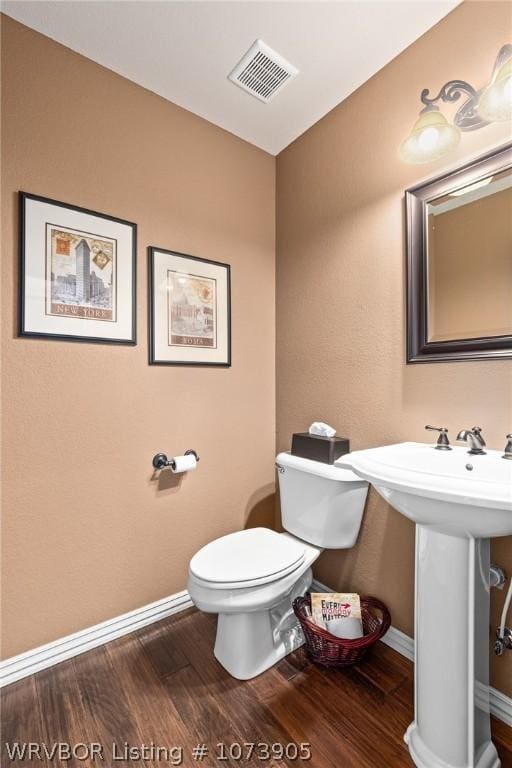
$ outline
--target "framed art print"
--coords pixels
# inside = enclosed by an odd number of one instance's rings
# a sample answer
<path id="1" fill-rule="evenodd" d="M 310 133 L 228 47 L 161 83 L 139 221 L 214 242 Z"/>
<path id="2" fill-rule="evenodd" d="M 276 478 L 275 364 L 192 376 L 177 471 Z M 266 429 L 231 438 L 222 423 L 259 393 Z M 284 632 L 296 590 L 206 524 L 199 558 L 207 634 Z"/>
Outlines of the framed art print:
<path id="1" fill-rule="evenodd" d="M 231 366 L 230 291 L 230 265 L 153 247 L 149 247 L 150 334 L 149 364 L 218 366 Z"/>
<path id="2" fill-rule="evenodd" d="M 20 192 L 20 335 L 88 342 L 130 344 L 136 344 L 136 224 L 117 218 L 47 198 Z"/>

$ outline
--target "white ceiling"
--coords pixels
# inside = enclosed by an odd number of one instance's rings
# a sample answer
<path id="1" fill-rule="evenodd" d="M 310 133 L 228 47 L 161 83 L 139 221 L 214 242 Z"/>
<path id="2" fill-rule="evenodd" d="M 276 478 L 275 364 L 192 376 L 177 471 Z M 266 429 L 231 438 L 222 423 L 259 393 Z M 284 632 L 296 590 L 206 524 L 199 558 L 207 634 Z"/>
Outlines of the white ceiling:
<path id="1" fill-rule="evenodd" d="M 279 152 L 458 5 L 461 0 L 311 0 L 304 2 L 186 0 L 181 2 L 141 0 L 135 2 L 115 1 L 76 2 L 39 0 L 17 1 L 5 0 L 1 9 L 10 16 L 148 89 L 273 154 Z M 256 38 L 261 38 L 300 70 L 300 74 L 266 105 L 229 82 L 227 75 Z"/>

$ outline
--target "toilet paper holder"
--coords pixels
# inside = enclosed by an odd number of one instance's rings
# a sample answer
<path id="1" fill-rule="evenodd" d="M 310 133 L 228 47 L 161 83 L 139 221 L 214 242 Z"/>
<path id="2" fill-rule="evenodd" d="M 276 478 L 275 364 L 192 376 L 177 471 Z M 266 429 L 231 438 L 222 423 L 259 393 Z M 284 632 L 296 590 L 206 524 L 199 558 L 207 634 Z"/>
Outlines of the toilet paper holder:
<path id="1" fill-rule="evenodd" d="M 161 470 L 167 468 L 175 469 L 175 462 L 174 458 L 169 459 L 165 453 L 160 452 L 153 457 L 152 462 L 153 467 L 157 470 Z M 197 453 L 194 449 L 187 449 L 184 453 L 184 455 L 194 455 L 197 462 L 199 462 L 199 457 Z"/>

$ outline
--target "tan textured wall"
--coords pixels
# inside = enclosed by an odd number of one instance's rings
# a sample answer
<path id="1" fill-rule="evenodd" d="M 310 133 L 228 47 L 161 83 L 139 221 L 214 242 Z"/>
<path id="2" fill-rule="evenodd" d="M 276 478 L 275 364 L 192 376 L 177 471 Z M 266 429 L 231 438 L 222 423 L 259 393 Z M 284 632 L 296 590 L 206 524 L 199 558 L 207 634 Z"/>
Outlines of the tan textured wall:
<path id="1" fill-rule="evenodd" d="M 4 16 L 2 62 L 3 90 L 3 264 L 2 268 L 4 385 L 3 655 L 7 657 L 185 588 L 189 557 L 208 540 L 259 519 L 272 519 L 274 478 L 275 349 L 274 158 Z M 138 225 L 138 344 L 137 348 L 16 338 L 15 319 L 17 280 L 17 192 L 19 188 L 135 221 Z M 147 365 L 147 247 L 149 243 L 232 264 L 233 367 L 229 369 L 155 367 Z M 177 487 L 152 480 L 151 457 L 159 449 L 180 453 L 189 446 L 199 450 L 200 467 Z"/>
<path id="2" fill-rule="evenodd" d="M 503 448 L 505 434 L 512 430 L 512 361 L 405 365 L 404 268 L 404 190 L 511 138 L 505 125 L 495 125 L 463 136 L 459 148 L 445 159 L 424 167 L 403 165 L 397 154 L 398 146 L 409 131 L 419 110 L 419 94 L 424 86 L 436 91 L 447 80 L 457 76 L 481 86 L 490 76 L 498 48 L 512 38 L 511 7 L 508 3 L 464 3 L 277 157 L 277 275 L 278 449 L 288 448 L 291 434 L 318 418 L 334 424 L 355 449 L 408 440 L 425 440 L 424 424 L 436 423 L 450 427 L 452 440 L 459 428 L 482 425 L 491 447 Z M 410 634 L 413 629 L 413 526 L 372 493 L 357 547 L 347 552 L 332 551 L 321 556 L 315 575 L 330 586 L 374 593 L 389 602 L 395 626 Z M 508 656 L 494 662 L 493 683 L 512 695 L 512 658 Z M 495 541 L 492 556 L 512 573 L 512 542 L 510 538 Z M 494 623 L 504 594 L 493 594 Z"/>
<path id="3" fill-rule="evenodd" d="M 439 340 L 508 334 L 512 333 L 512 187 L 437 215 L 429 215 L 429 340 Z"/>

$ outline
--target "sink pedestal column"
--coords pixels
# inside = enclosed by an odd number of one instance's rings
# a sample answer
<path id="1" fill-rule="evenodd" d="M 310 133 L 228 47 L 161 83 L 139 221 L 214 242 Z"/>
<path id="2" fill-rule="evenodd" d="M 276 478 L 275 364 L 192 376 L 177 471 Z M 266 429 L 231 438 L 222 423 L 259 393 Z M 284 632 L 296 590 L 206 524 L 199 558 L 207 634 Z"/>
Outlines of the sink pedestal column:
<path id="1" fill-rule="evenodd" d="M 490 734 L 489 680 L 489 578 L 490 556 L 489 540 L 459 537 L 441 533 L 426 526 L 416 525 L 415 663 L 415 720 L 404 735 L 413 759 L 418 768 L 499 768 L 500 762 Z"/>

